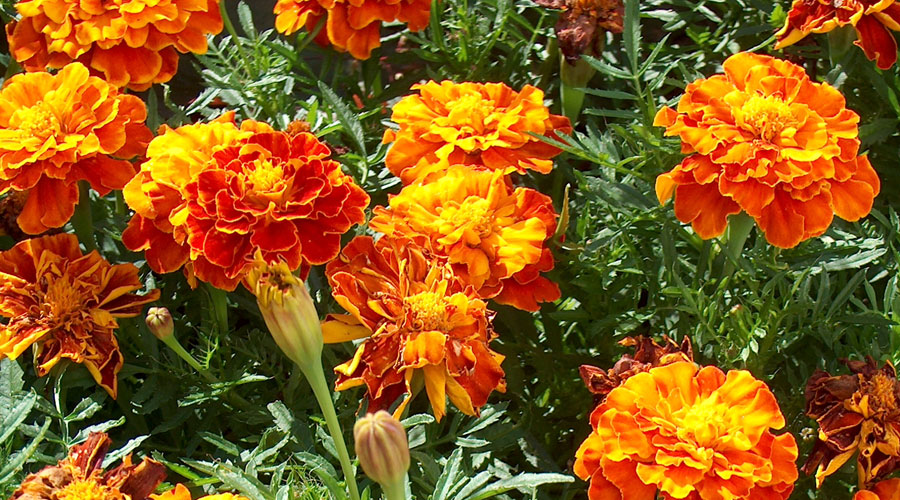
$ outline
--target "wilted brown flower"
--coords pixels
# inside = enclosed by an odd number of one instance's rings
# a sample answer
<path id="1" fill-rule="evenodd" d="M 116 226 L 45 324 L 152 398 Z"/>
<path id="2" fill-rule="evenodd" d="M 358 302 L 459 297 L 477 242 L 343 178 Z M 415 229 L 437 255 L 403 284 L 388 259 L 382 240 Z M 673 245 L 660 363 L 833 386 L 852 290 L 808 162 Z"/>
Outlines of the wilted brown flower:
<path id="1" fill-rule="evenodd" d="M 599 53 L 600 49 L 598 45 L 602 39 L 603 32 L 621 33 L 623 29 L 624 7 L 622 0 L 534 0 L 540 6 L 555 9 L 564 9 L 555 27 L 556 34 L 560 49 L 569 63 L 574 64 L 585 52 L 590 55 Z"/>
<path id="2" fill-rule="evenodd" d="M 865 361 L 842 360 L 853 374 L 833 376 L 819 369 L 812 375 L 807 383 L 805 394 L 807 403 L 806 414 L 819 423 L 819 438 L 802 469 L 807 474 L 815 473 L 817 486 L 821 485 L 824 478 L 836 471 L 857 453 L 859 487 L 863 488 L 900 467 L 900 386 L 894 366 L 888 361 L 879 369 L 876 361 L 869 355 Z"/>
<path id="3" fill-rule="evenodd" d="M 660 345 L 651 338 L 638 335 L 638 337 L 626 337 L 618 343 L 623 346 L 635 347 L 634 355 L 624 354 L 612 369 L 606 370 L 590 365 L 581 365 L 579 370 L 581 376 L 589 391 L 596 395 L 597 404 L 603 401 L 608 393 L 632 376 L 649 370 L 654 367 L 667 365 L 679 361 L 693 362 L 692 346 L 689 338 L 685 336 L 680 345 L 667 336 L 663 336 L 664 345 Z"/>

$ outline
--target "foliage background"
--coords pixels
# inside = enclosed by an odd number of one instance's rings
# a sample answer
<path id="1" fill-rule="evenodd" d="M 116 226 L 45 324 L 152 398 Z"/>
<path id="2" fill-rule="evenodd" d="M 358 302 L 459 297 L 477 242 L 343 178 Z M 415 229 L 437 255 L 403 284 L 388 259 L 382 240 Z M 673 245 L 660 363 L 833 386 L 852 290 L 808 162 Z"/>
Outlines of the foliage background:
<path id="1" fill-rule="evenodd" d="M 836 220 L 826 235 L 782 252 L 752 233 L 739 260 L 728 259 L 719 241 L 702 241 L 675 219 L 671 206 L 659 206 L 653 191 L 654 178 L 680 161 L 677 140 L 665 139 L 651 121 L 659 106 L 676 102 L 687 82 L 716 73 L 726 56 L 745 49 L 772 53 L 773 34 L 783 22 L 787 1 L 751 0 L 627 0 L 626 33 L 608 37 L 602 54 L 588 60 L 596 70 L 572 143 L 549 176 L 527 175 L 521 181 L 553 196 L 558 209 L 570 211 L 564 239 L 554 250 L 559 263 L 552 276 L 562 287 L 563 299 L 533 315 L 498 305 L 496 349 L 507 357 L 508 392 L 494 395 L 478 420 L 452 413 L 443 423 L 433 423 L 423 397 L 413 403 L 408 422 L 415 466 L 411 474 L 416 499 L 474 499 L 493 492 L 504 498 L 586 499 L 587 484 L 579 480 L 537 487 L 536 471 L 570 475 L 576 449 L 589 432 L 587 416 L 594 404 L 577 376 L 579 364 L 609 367 L 623 351 L 615 341 L 636 334 L 692 338 L 700 362 L 750 370 L 773 387 L 804 456 L 811 446 L 811 421 L 804 416 L 802 386 L 816 367 L 841 373 L 840 357 L 900 360 L 900 308 L 897 155 L 900 150 L 900 81 L 897 68 L 881 72 L 852 44 L 853 32 L 814 36 L 781 54 L 843 91 L 849 107 L 861 115 L 861 139 L 884 183 L 872 214 L 857 225 Z M 163 347 L 137 318 L 122 321 L 118 336 L 126 359 L 118 401 L 111 401 L 80 366 L 54 373 L 55 378 L 35 379 L 29 361 L 0 362 L 0 498 L 8 497 L 25 474 L 55 461 L 91 430 L 108 430 L 119 448 L 108 462 L 131 451 L 164 460 L 173 474 L 209 490 L 225 485 L 256 499 L 325 499 L 324 484 L 336 479 L 334 452 L 309 389 L 268 336 L 252 296 L 243 289 L 229 295 L 225 315 L 208 287 L 191 292 L 180 273 L 157 277 L 141 266 L 148 286 L 162 288 L 162 303 L 174 313 L 179 339 L 209 370 L 201 376 Z M 331 145 L 347 169 L 380 205 L 400 184 L 382 167 L 386 148 L 380 141 L 392 105 L 413 83 L 427 78 L 533 84 L 543 88 L 555 113 L 559 110 L 559 60 L 552 31 L 558 15 L 526 0 L 444 0 L 436 2 L 429 29 L 411 34 L 394 25 L 384 29 L 383 47 L 363 63 L 316 46 L 306 34 L 286 38 L 272 31 L 271 2 L 256 0 L 250 5 L 227 0 L 241 36 L 219 35 L 204 57 L 182 57 L 180 74 L 170 83 L 141 94 L 149 106 L 151 129 L 163 123 L 176 126 L 236 108 L 240 116 L 265 120 L 279 127 L 302 118 Z M 127 252 L 118 240 L 129 214 L 113 195 L 92 201 L 98 241 L 108 260 L 142 263 L 140 255 Z M 849 499 L 856 476 L 848 466 L 818 490 L 803 476 L 791 498 Z M 309 279 L 321 313 L 337 311 L 320 268 Z M 345 430 L 353 424 L 359 394 L 351 391 L 335 397 Z M 351 356 L 352 345 L 326 348 L 325 366 L 334 366 Z M 14 0 L 1 0 L 0 13 L 8 21 Z"/>

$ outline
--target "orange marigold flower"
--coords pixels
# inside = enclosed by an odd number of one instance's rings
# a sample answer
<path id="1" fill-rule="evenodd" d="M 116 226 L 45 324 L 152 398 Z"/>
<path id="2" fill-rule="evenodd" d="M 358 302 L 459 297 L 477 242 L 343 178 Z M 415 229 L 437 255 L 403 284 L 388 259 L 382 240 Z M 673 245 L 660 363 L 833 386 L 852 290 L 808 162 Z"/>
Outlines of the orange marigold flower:
<path id="1" fill-rule="evenodd" d="M 324 27 L 315 40 L 324 46 L 332 45 L 341 52 L 349 52 L 355 59 L 368 59 L 371 55 L 372 50 L 380 46 L 381 38 L 380 30 L 382 22 L 398 22 L 406 23 L 411 31 L 420 31 L 429 24 L 431 4 L 429 0 L 279 0 L 273 9 L 276 15 L 275 26 L 279 32 L 289 35 L 304 27 L 310 32 L 314 31 L 322 17 L 326 18 Z"/>
<path id="2" fill-rule="evenodd" d="M 552 168 L 552 158 L 559 154 L 560 150 L 531 135 L 535 134 L 561 141 L 560 134 L 569 134 L 573 130 L 567 117 L 551 114 L 543 102 L 544 92 L 527 84 L 519 93 L 502 83 L 460 83 L 431 81 L 411 87 L 421 93 L 404 97 L 393 108 L 392 120 L 399 125 L 399 131 L 387 130 L 384 136 L 384 143 L 394 142 L 385 159 L 388 168 L 406 184 L 418 181 L 435 171 L 442 172 L 452 165 L 462 164 L 485 169 L 524 173 L 527 169 L 547 174 Z"/>
<path id="3" fill-rule="evenodd" d="M 150 495 L 149 499 L 156 500 L 192 500 L 192 496 L 189 490 L 182 484 L 177 484 L 176 487 L 162 494 L 156 495 Z M 229 493 L 220 493 L 222 494 L 217 494 L 198 497 L 198 500 L 249 500 L 245 497 Z"/>
<path id="4" fill-rule="evenodd" d="M 28 476 L 13 494 L 10 500 L 145 500 L 166 477 L 166 469 L 162 464 L 146 457 L 139 464 L 133 464 L 130 455 L 124 458 L 120 465 L 104 474 L 101 465 L 108 451 L 111 441 L 105 433 L 91 433 L 85 442 L 71 448 L 67 457 L 54 466 L 47 466 L 37 473 Z"/>
<path id="5" fill-rule="evenodd" d="M 858 452 L 857 469 L 860 489 L 900 468 L 900 386 L 895 369 L 889 361 L 880 369 L 873 358 L 867 357 L 866 361 L 843 360 L 853 374 L 833 376 L 819 369 L 809 379 L 806 386 L 806 414 L 819 424 L 818 439 L 802 469 L 807 474 L 815 473 L 818 487 L 828 475 L 835 472 Z"/>
<path id="6" fill-rule="evenodd" d="M 85 179 L 101 196 L 121 188 L 134 176 L 136 169 L 127 159 L 143 153 L 153 135 L 145 125 L 146 107 L 138 97 L 122 94 L 100 78 L 92 77 L 83 65 L 74 62 L 54 75 L 43 72 L 16 75 L 9 79 L 0 92 L 0 194 L 9 191 L 27 192 L 27 198 L 16 222 L 26 234 L 38 234 L 64 225 L 73 214 L 79 198 L 77 182 Z"/>
<path id="7" fill-rule="evenodd" d="M 851 26 L 855 28 L 858 38 L 855 44 L 863 49 L 868 59 L 877 61 L 877 66 L 882 69 L 889 69 L 897 61 L 897 44 L 892 31 L 900 31 L 900 5 L 893 0 L 794 0 L 784 26 L 777 34 L 776 50 L 793 44 L 812 33 L 826 33 L 838 27 Z"/>
<path id="8" fill-rule="evenodd" d="M 812 82 L 800 66 L 767 56 L 740 52 L 724 62 L 724 74 L 690 83 L 675 110 L 665 107 L 657 113 L 654 125 L 667 126 L 665 135 L 681 137 L 682 152 L 691 154 L 672 170 L 657 177 L 656 192 L 661 204 L 675 195 L 675 214 L 682 222 L 690 222 L 700 238 L 720 236 L 726 228 L 728 215 L 743 211 L 753 217 L 771 245 L 786 248 L 796 246 L 800 241 L 823 234 L 835 215 L 851 222 L 868 215 L 881 184 L 865 155 L 858 156 L 858 115 L 845 107 L 844 97 L 830 85 Z"/>
<path id="9" fill-rule="evenodd" d="M 257 251 L 266 262 L 285 261 L 292 270 L 305 266 L 323 264 L 334 258 L 340 250 L 340 237 L 354 225 L 364 222 L 369 196 L 342 171 L 339 163 L 328 158 L 331 151 L 312 134 L 276 132 L 263 123 L 247 120 L 238 129 L 231 114 L 215 122 L 168 129 L 150 143 L 141 171 L 124 189 L 125 200 L 136 213 L 123 234 L 124 245 L 135 251 L 145 250 L 149 266 L 159 273 L 173 272 L 189 261 L 190 271 L 198 278 L 222 289 L 233 290 L 253 265 Z"/>
<path id="10" fill-rule="evenodd" d="M 783 428 L 785 422 L 774 396 L 765 384 L 746 371 L 734 370 L 724 373 L 714 366 L 700 368 L 693 363 L 681 361 L 634 375 L 610 392 L 605 401 L 594 410 L 591 416 L 592 433 L 578 450 L 574 471 L 580 478 L 590 480 L 589 498 L 593 500 L 618 499 L 650 499 L 657 498 L 694 500 L 720 498 L 770 500 L 787 499 L 798 476 L 795 461 L 799 452 L 794 439 L 788 432 L 777 436 L 770 430 Z"/>
<path id="11" fill-rule="evenodd" d="M 26 240 L 0 254 L 0 315 L 10 319 L 0 327 L 0 358 L 15 359 L 31 346 L 35 344 L 35 366 L 38 376 L 45 376 L 63 357 L 85 365 L 96 381 L 115 399 L 117 392 L 117 374 L 124 363 L 113 331 L 118 327 L 116 319 L 138 315 L 144 305 L 157 299 L 161 291 L 154 290 L 141 297 L 130 292 L 143 288 L 136 267 L 131 264 L 110 265 L 96 250 L 84 256 L 79 248 L 77 238 L 69 233 Z"/>
<path id="12" fill-rule="evenodd" d="M 472 171 L 469 167 L 457 165 L 450 168 L 445 175 L 425 184 L 409 184 L 398 195 L 390 197 L 389 208 L 376 207 L 369 227 L 388 236 L 417 240 L 435 254 L 447 257 L 463 281 L 474 286 L 481 298 L 495 298 L 498 302 L 533 311 L 539 309 L 538 302 L 557 300 L 560 296 L 559 288 L 538 273 L 552 269 L 554 262 L 547 243 L 555 232 L 557 216 L 550 198 L 532 189 L 512 187 L 501 171 Z"/>
<path id="13" fill-rule="evenodd" d="M 447 264 L 427 259 L 422 250 L 407 241 L 382 238 L 376 243 L 369 236 L 358 236 L 345 247 L 339 258 L 328 264 L 326 271 L 335 299 L 351 315 L 331 316 L 322 324 L 326 343 L 365 338 L 353 358 L 334 369 L 338 376 L 335 389 L 342 390 L 361 385 L 366 386 L 370 412 L 388 408 L 399 396 L 405 395 L 398 412 L 406 406 L 412 393 L 410 384 L 415 373 L 421 372 L 435 417 L 440 420 L 446 412 L 447 397 L 462 413 L 475 416 L 493 390 L 505 391 L 504 373 L 500 366 L 503 356 L 491 350 L 488 344 L 496 337 L 491 325 L 492 314 L 471 288 L 463 285 Z"/>
<path id="14" fill-rule="evenodd" d="M 854 495 L 853 500 L 900 500 L 900 479 L 890 479 L 878 483 L 870 490 L 863 490 L 858 492 Z"/>
<path id="15" fill-rule="evenodd" d="M 6 27 L 12 55 L 28 71 L 40 71 L 49 68 L 59 68 L 73 61 L 79 61 L 113 85 L 139 91 L 148 89 L 152 84 L 169 81 L 177 70 L 179 53 L 205 53 L 207 49 L 206 35 L 221 32 L 223 25 L 219 10 L 219 0 L 128 0 L 106 1 L 63 0 L 20 0 L 15 6 L 22 18 Z"/>

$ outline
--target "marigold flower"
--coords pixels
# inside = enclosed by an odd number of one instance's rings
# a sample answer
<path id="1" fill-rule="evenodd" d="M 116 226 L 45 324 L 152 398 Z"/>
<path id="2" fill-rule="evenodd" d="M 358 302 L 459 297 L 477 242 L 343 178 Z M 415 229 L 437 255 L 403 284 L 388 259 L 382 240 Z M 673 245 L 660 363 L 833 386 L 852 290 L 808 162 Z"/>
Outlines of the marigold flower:
<path id="1" fill-rule="evenodd" d="M 101 465 L 111 443 L 109 437 L 104 433 L 91 433 L 85 442 L 71 448 L 67 457 L 54 466 L 47 466 L 37 473 L 29 475 L 13 494 L 10 500 L 145 500 L 166 477 L 166 469 L 162 464 L 146 457 L 139 464 L 133 464 L 130 455 L 124 458 L 120 465 L 104 474 Z"/>
<path id="2" fill-rule="evenodd" d="M 273 9 L 276 15 L 275 26 L 277 31 L 289 35 L 305 27 L 311 33 L 324 16 L 326 24 L 315 40 L 323 46 L 332 45 L 341 52 L 349 52 L 355 59 L 368 59 L 371 55 L 372 50 L 380 46 L 381 38 L 380 30 L 382 22 L 398 22 L 406 23 L 411 31 L 420 31 L 429 25 L 431 4 L 430 0 L 279 0 Z"/>
<path id="3" fill-rule="evenodd" d="M 182 484 L 177 484 L 176 487 L 162 494 L 156 495 L 150 495 L 149 499 L 156 500 L 192 500 L 192 496 L 189 490 Z M 246 497 L 229 493 L 221 493 L 219 494 L 209 495 L 197 498 L 197 500 L 248 500 Z"/>
<path id="4" fill-rule="evenodd" d="M 900 31 L 900 5 L 893 0 L 794 0 L 784 26 L 777 34 L 778 41 L 775 48 L 780 49 L 793 44 L 812 33 L 826 33 L 838 27 L 851 26 L 855 29 L 858 37 L 855 43 L 863 49 L 868 59 L 877 61 L 877 66 L 882 69 L 889 69 L 897 61 L 897 44 L 892 31 Z"/>
<path id="5" fill-rule="evenodd" d="M 411 87 L 421 93 L 404 97 L 393 108 L 392 120 L 399 125 L 399 131 L 387 130 L 384 136 L 384 143 L 394 142 L 385 159 L 388 168 L 406 184 L 418 181 L 435 171 L 442 172 L 452 165 L 463 164 L 485 169 L 524 173 L 527 169 L 547 174 L 552 168 L 552 158 L 559 154 L 560 150 L 531 135 L 543 136 L 561 141 L 560 134 L 568 134 L 573 130 L 567 117 L 551 114 L 543 102 L 543 91 L 527 84 L 519 93 L 502 83 L 460 83 L 431 81 Z"/>
<path id="6" fill-rule="evenodd" d="M 720 236 L 726 228 L 728 215 L 743 211 L 753 217 L 771 245 L 786 248 L 796 246 L 800 241 L 823 234 L 835 215 L 849 221 L 855 221 L 867 215 L 880 188 L 880 181 L 865 155 L 859 156 L 858 114 L 845 108 L 844 97 L 830 85 L 812 82 L 800 66 L 764 55 L 740 53 L 728 58 L 724 64 L 725 74 L 694 82 L 687 87 L 676 111 L 665 106 L 656 116 L 655 125 L 666 126 L 666 135 L 681 137 L 683 153 L 691 154 L 672 170 L 659 176 L 656 182 L 656 192 L 661 204 L 675 195 L 675 215 L 683 222 L 690 222 L 700 238 Z"/>
<path id="7" fill-rule="evenodd" d="M 659 494 L 662 498 L 695 500 L 717 498 L 784 500 L 790 495 L 797 477 L 796 460 L 798 452 L 794 439 L 788 432 L 777 436 L 770 430 L 783 428 L 785 422 L 774 396 L 765 384 L 746 371 L 734 370 L 724 373 L 714 366 L 700 368 L 693 363 L 681 361 L 634 375 L 610 392 L 605 400 L 591 414 L 592 433 L 578 450 L 574 471 L 580 478 L 590 480 L 589 498 L 593 500 L 608 499 L 653 499 Z"/>
<path id="8" fill-rule="evenodd" d="M 115 399 L 117 392 L 117 374 L 124 363 L 113 331 L 118 327 L 116 319 L 138 315 L 144 305 L 157 299 L 161 291 L 155 289 L 143 296 L 130 293 L 143 287 L 136 267 L 131 264 L 110 265 L 96 250 L 84 256 L 79 248 L 77 238 L 69 233 L 26 240 L 0 254 L 0 315 L 10 319 L 0 326 L 0 358 L 15 359 L 31 346 L 35 345 L 35 368 L 38 376 L 43 376 L 63 358 L 84 364 L 96 381 Z"/>
<path id="9" fill-rule="evenodd" d="M 554 28 L 560 48 L 568 63 L 573 64 L 580 58 L 582 54 L 597 55 L 600 51 L 598 46 L 604 38 L 606 32 L 615 33 L 622 33 L 624 26 L 624 7 L 623 0 L 534 0 L 538 5 L 553 9 L 562 9 L 559 20 Z"/>
<path id="10" fill-rule="evenodd" d="M 557 216 L 550 198 L 532 189 L 511 187 L 502 171 L 473 171 L 465 166 L 458 165 L 450 168 L 445 175 L 425 184 L 409 184 L 398 195 L 390 197 L 389 208 L 376 207 L 369 227 L 388 236 L 420 241 L 429 251 L 448 258 L 456 273 L 466 283 L 474 286 L 481 298 L 495 298 L 498 302 L 533 311 L 539 309 L 538 302 L 557 300 L 560 296 L 559 287 L 538 273 L 554 268 L 553 256 L 546 244 L 555 232 Z"/>
<path id="11" fill-rule="evenodd" d="M 49 68 L 59 68 L 73 61 L 81 62 L 90 68 L 91 72 L 117 87 L 126 87 L 138 91 L 147 89 L 153 84 L 169 81 L 177 70 L 179 53 L 205 53 L 207 49 L 206 35 L 221 32 L 223 25 L 217 0 L 131 0 L 125 1 L 35 0 L 20 0 L 15 7 L 22 18 L 6 26 L 12 56 L 28 71 L 40 71 Z"/>
<path id="12" fill-rule="evenodd" d="M 500 366 L 503 356 L 491 350 L 488 345 L 496 336 L 490 323 L 493 315 L 471 287 L 464 286 L 448 264 L 428 259 L 421 249 L 407 241 L 384 237 L 376 243 L 371 237 L 358 236 L 345 247 L 339 258 L 328 264 L 326 271 L 334 298 L 351 315 L 331 316 L 322 325 L 326 343 L 365 338 L 352 359 L 334 369 L 337 374 L 336 391 L 366 385 L 370 412 L 388 408 L 401 394 L 406 396 L 397 412 L 406 406 L 412 393 L 409 385 L 415 372 L 421 372 L 435 417 L 440 420 L 446 412 L 447 397 L 464 414 L 475 415 L 493 390 L 505 391 L 504 374 Z"/>
<path id="13" fill-rule="evenodd" d="M 900 500 L 900 479 L 892 479 L 878 482 L 871 490 L 863 490 L 858 492 L 854 495 L 853 500 Z"/>
<path id="14" fill-rule="evenodd" d="M 815 473 L 818 487 L 828 475 L 835 472 L 858 452 L 857 467 L 860 489 L 900 468 L 900 386 L 894 366 L 888 361 L 879 369 L 875 360 L 869 356 L 865 361 L 842 360 L 853 374 L 833 376 L 819 369 L 809 379 L 806 386 L 806 414 L 819 423 L 819 437 L 802 469 L 807 474 Z"/>
<path id="15" fill-rule="evenodd" d="M 85 179 L 94 190 L 104 196 L 114 189 L 121 189 L 134 176 L 136 169 L 127 159 L 143 153 L 152 135 L 145 125 L 146 107 L 138 97 L 122 94 L 100 78 L 92 77 L 83 65 L 74 62 L 54 75 L 43 72 L 16 75 L 9 79 L 0 92 L 0 194 L 9 191 L 27 192 L 27 198 L 16 221 L 25 233 L 36 234 L 65 225 L 72 215 L 79 198 L 77 182 Z"/>
<path id="16" fill-rule="evenodd" d="M 368 196 L 329 156 L 329 149 L 310 134 L 276 132 L 263 123 L 245 120 L 238 129 L 230 114 L 215 122 L 168 129 L 150 143 L 141 171 L 124 189 L 125 201 L 136 213 L 123 234 L 124 245 L 135 251 L 145 250 L 150 268 L 161 273 L 173 272 L 189 261 L 188 272 L 218 288 L 232 291 L 252 266 L 258 251 L 266 262 L 285 261 L 292 270 L 304 266 L 324 264 L 339 254 L 341 235 L 354 225 L 364 222 Z"/>

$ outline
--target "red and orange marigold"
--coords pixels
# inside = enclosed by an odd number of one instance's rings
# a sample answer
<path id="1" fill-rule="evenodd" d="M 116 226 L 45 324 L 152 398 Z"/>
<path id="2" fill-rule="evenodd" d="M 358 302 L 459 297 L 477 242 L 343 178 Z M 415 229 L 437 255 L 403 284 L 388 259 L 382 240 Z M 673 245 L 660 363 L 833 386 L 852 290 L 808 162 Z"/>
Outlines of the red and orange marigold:
<path id="1" fill-rule="evenodd" d="M 879 482 L 872 487 L 871 490 L 861 490 L 854 495 L 853 500 L 900 500 L 900 479 L 895 478 Z"/>
<path id="2" fill-rule="evenodd" d="M 177 70 L 179 53 L 205 53 L 207 49 L 206 35 L 219 33 L 223 27 L 218 0 L 121 0 L 109 1 L 59 0 L 20 0 L 15 7 L 22 18 L 9 24 L 7 30 L 12 55 L 28 71 L 40 71 L 49 68 L 59 68 L 73 61 L 81 62 L 90 68 L 93 74 L 100 75 L 112 85 L 143 91 L 153 84 L 169 81 Z"/>
<path id="3" fill-rule="evenodd" d="M 150 143 L 141 172 L 124 188 L 125 200 L 136 213 L 123 234 L 123 243 L 134 251 L 145 250 L 150 268 L 161 273 L 173 272 L 189 262 L 188 272 L 220 289 L 233 290 L 253 265 L 258 252 L 266 262 L 284 261 L 293 270 L 304 266 L 324 264 L 334 258 L 340 250 L 340 237 L 354 225 L 364 222 L 369 196 L 342 171 L 339 163 L 329 158 L 330 150 L 312 134 L 276 132 L 264 123 L 247 120 L 238 128 L 230 114 L 212 123 L 190 125 L 165 131 Z"/>
<path id="4" fill-rule="evenodd" d="M 788 498 L 798 475 L 795 463 L 798 451 L 794 438 L 788 433 L 775 436 L 771 429 L 781 429 L 785 422 L 774 396 L 765 384 L 746 371 L 734 370 L 724 373 L 714 366 L 700 368 L 692 362 L 680 361 L 636 374 L 611 391 L 591 415 L 592 433 L 578 450 L 574 470 L 579 477 L 590 480 L 589 498 L 593 500 L 714 499 L 783 500 Z"/>
<path id="5" fill-rule="evenodd" d="M 461 164 L 483 169 L 525 173 L 528 169 L 547 174 L 553 168 L 551 159 L 562 151 L 530 134 L 562 141 L 560 134 L 569 134 L 572 130 L 568 118 L 550 113 L 544 102 L 544 91 L 527 84 L 519 93 L 502 83 L 462 83 L 429 81 L 412 87 L 420 93 L 404 97 L 393 107 L 392 120 L 399 125 L 399 131 L 387 130 L 384 136 L 384 143 L 393 142 L 385 160 L 388 168 L 406 184 L 421 180 L 433 172 L 442 172 L 452 165 Z"/>
<path id="6" fill-rule="evenodd" d="M 16 75 L 9 79 L 0 92 L 0 194 L 10 191 L 25 192 L 27 197 L 17 221 L 24 233 L 38 234 L 64 225 L 72 216 L 79 198 L 78 181 L 85 180 L 102 196 L 122 187 L 135 175 L 136 168 L 127 160 L 143 153 L 153 135 L 145 125 L 146 107 L 138 97 L 122 94 L 100 78 L 92 77 L 83 65 L 74 62 L 55 74 L 43 72 Z"/>
<path id="7" fill-rule="evenodd" d="M 458 165 L 450 168 L 445 175 L 425 184 L 409 184 L 397 195 L 390 198 L 389 207 L 376 207 L 369 227 L 390 237 L 399 237 L 417 241 L 437 255 L 446 256 L 464 282 L 473 285 L 481 298 L 495 298 L 498 302 L 533 311 L 539 308 L 538 302 L 554 301 L 560 297 L 559 288 L 539 273 L 553 269 L 554 261 L 547 243 L 556 231 L 556 215 L 550 198 L 532 189 L 512 187 L 502 171 L 474 171 L 467 167 Z"/>
<path id="8" fill-rule="evenodd" d="M 881 184 L 865 155 L 859 155 L 858 115 L 845 107 L 844 97 L 830 85 L 812 82 L 800 66 L 767 56 L 740 52 L 725 60 L 724 74 L 690 83 L 676 110 L 664 106 L 656 116 L 655 124 L 667 127 L 665 135 L 681 137 L 682 152 L 690 155 L 672 170 L 659 176 L 656 182 L 656 193 L 661 203 L 675 196 L 675 214 L 682 222 L 690 222 L 700 238 L 720 236 L 726 228 L 728 215 L 744 211 L 754 219 L 772 245 L 787 248 L 825 232 L 835 215 L 851 222 L 868 215 Z"/>
<path id="9" fill-rule="evenodd" d="M 117 393 L 117 374 L 124 364 L 114 332 L 118 325 L 116 319 L 138 315 L 144 305 L 157 299 L 160 291 L 155 289 L 143 297 L 130 293 L 143 287 L 136 267 L 131 264 L 112 265 L 94 251 L 84 256 L 79 248 L 77 238 L 70 234 L 60 234 L 27 240 L 0 254 L 0 316 L 10 319 L 0 326 L 0 358 L 15 359 L 30 347 L 35 346 L 35 366 L 38 376 L 44 376 L 63 358 L 85 365 L 98 384 L 115 398 Z"/>
<path id="10" fill-rule="evenodd" d="M 475 416 L 493 390 L 505 391 L 504 373 L 500 366 L 503 356 L 491 350 L 488 345 L 496 336 L 490 324 L 493 314 L 470 286 L 466 286 L 454 275 L 450 266 L 442 261 L 428 259 L 420 248 L 408 241 L 383 237 L 377 243 L 369 236 L 358 236 L 345 247 L 339 258 L 328 264 L 326 271 L 336 301 L 351 314 L 330 317 L 322 324 L 326 343 L 365 338 L 352 359 L 336 368 L 338 390 L 365 385 L 371 412 L 390 407 L 401 395 L 405 398 L 396 412 L 402 412 L 412 394 L 411 386 L 414 376 L 421 376 L 436 419 L 440 420 L 446 412 L 447 397 L 462 413 Z"/>
<path id="11" fill-rule="evenodd" d="M 892 31 L 900 31 L 900 5 L 893 0 L 794 0 L 784 26 L 777 34 L 778 41 L 775 48 L 780 49 L 793 44 L 804 38 L 811 33 L 825 33 L 839 27 L 852 26 L 856 31 L 858 39 L 855 43 L 863 49 L 867 58 L 876 61 L 879 68 L 889 69 L 897 61 L 897 44 Z"/>
<path id="12" fill-rule="evenodd" d="M 278 0 L 273 11 L 276 15 L 275 26 L 279 32 L 289 35 L 305 27 L 308 31 L 313 32 L 324 16 L 324 24 L 316 39 L 322 46 L 332 45 L 341 52 L 349 52 L 355 59 L 369 59 L 373 50 L 381 45 L 381 22 L 399 22 L 407 24 L 411 31 L 420 31 L 428 25 L 430 18 L 431 0 Z"/>

